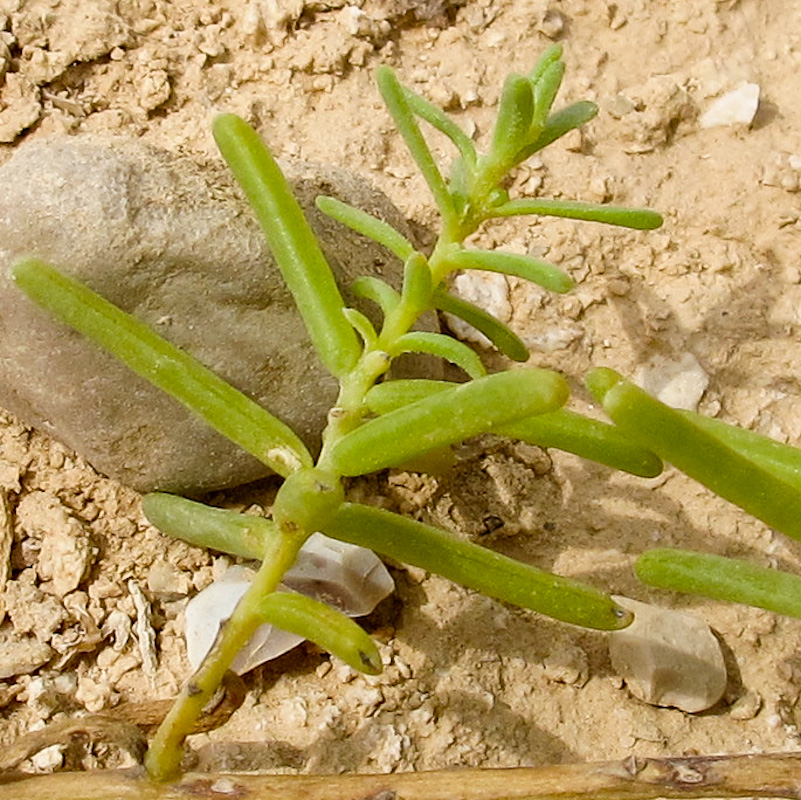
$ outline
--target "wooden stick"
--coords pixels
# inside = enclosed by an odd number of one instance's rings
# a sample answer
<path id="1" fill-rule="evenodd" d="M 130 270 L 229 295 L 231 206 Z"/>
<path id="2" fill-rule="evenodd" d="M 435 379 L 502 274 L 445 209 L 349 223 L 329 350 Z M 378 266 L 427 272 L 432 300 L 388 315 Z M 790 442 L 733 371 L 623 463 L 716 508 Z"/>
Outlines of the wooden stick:
<path id="1" fill-rule="evenodd" d="M 653 800 L 657 798 L 801 798 L 801 753 L 645 759 L 631 758 L 621 761 L 533 768 L 495 769 L 462 769 L 385 775 L 301 776 L 254 774 L 188 774 L 172 784 L 153 784 L 140 769 L 123 771 L 67 772 L 41 776 L 0 775 L 0 800 L 191 800 L 197 798 L 248 800 L 561 800 Z"/>

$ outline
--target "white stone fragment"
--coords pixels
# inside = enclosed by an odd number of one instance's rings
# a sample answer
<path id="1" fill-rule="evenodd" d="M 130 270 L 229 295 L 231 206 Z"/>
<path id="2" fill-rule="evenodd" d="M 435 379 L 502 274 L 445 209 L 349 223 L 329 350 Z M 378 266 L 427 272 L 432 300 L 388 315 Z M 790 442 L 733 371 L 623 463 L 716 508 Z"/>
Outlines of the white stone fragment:
<path id="1" fill-rule="evenodd" d="M 305 543 L 291 569 L 284 575 L 284 583 L 293 590 L 315 598 L 331 605 L 350 616 L 357 617 L 369 614 L 377 604 L 394 590 L 394 583 L 386 568 L 377 556 L 368 549 L 336 540 L 316 532 Z"/>
<path id="2" fill-rule="evenodd" d="M 334 606 L 350 616 L 360 616 L 370 613 L 380 601 L 393 591 L 394 583 L 386 568 L 377 556 L 367 549 L 334 540 L 315 532 L 304 545 L 295 564 L 284 576 L 284 583 L 279 590 L 294 590 Z M 213 645 L 221 624 L 231 616 L 236 605 L 249 587 L 255 573 L 246 567 L 233 566 L 217 580 L 190 600 L 185 611 L 185 635 L 188 659 L 193 669 L 197 669 Z M 304 640 L 300 637 L 265 624 L 261 626 L 233 661 L 231 669 L 241 675 L 295 647 Z"/>
<path id="3" fill-rule="evenodd" d="M 230 617 L 235 607 L 248 588 L 255 574 L 253 570 L 240 566 L 233 566 L 221 577 L 189 601 L 185 611 L 185 636 L 188 659 L 193 670 L 197 669 L 213 645 L 222 623 Z M 267 661 L 279 656 L 301 643 L 302 637 L 274 629 L 270 624 L 260 626 L 232 663 L 231 669 L 240 675 Z"/>
<path id="4" fill-rule="evenodd" d="M 63 752 L 66 747 L 64 744 L 55 744 L 47 747 L 34 754 L 30 759 L 32 766 L 37 773 L 49 773 L 58 769 L 63 765 L 64 757 Z"/>
<path id="5" fill-rule="evenodd" d="M 139 585 L 134 579 L 130 579 L 127 584 L 136 610 L 136 616 L 134 627 L 139 650 L 142 660 L 144 673 L 151 678 L 155 678 L 158 665 L 156 643 L 156 634 L 150 622 L 151 612 L 150 603 Z"/>
<path id="6" fill-rule="evenodd" d="M 509 285 L 504 275 L 480 270 L 470 270 L 455 277 L 452 284 L 453 292 L 461 298 L 478 306 L 488 313 L 506 324 L 513 317 L 509 294 Z M 489 340 L 469 324 L 450 314 L 445 314 L 448 326 L 459 339 L 485 346 L 490 346 Z"/>
<path id="7" fill-rule="evenodd" d="M 634 376 L 634 382 L 650 394 L 671 407 L 695 411 L 709 383 L 709 377 L 692 353 L 686 353 L 677 360 L 656 356 L 637 369 Z"/>
<path id="8" fill-rule="evenodd" d="M 721 699 L 728 679 L 721 646 L 709 626 L 697 618 L 667 609 L 662 609 L 624 597 L 615 596 L 614 600 L 622 607 L 634 613 L 634 620 L 629 627 L 609 634 L 609 651 L 613 667 L 625 681 L 632 694 L 639 699 L 652 705 L 678 708 L 691 714 L 707 710 Z"/>
<path id="9" fill-rule="evenodd" d="M 734 89 L 717 98 L 701 116 L 699 122 L 700 127 L 705 129 L 722 126 L 743 125 L 750 125 L 754 119 L 759 105 L 760 85 L 753 83 L 743 82 Z"/>
<path id="10" fill-rule="evenodd" d="M 38 641 L 33 637 L 23 637 L 15 636 L 11 631 L 0 631 L 0 680 L 6 680 L 21 675 L 30 674 L 47 662 L 55 655 L 54 651 L 47 643 Z"/>

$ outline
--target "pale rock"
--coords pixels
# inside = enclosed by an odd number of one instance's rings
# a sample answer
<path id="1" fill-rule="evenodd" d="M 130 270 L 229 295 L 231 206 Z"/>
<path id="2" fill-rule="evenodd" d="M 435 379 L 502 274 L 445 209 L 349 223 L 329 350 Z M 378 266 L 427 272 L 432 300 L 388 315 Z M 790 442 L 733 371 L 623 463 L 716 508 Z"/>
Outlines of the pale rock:
<path id="1" fill-rule="evenodd" d="M 704 129 L 723 126 L 743 125 L 748 126 L 753 122 L 759 106 L 760 86 L 754 83 L 743 82 L 734 89 L 717 98 L 701 116 L 699 120 L 700 127 Z"/>
<path id="2" fill-rule="evenodd" d="M 456 276 L 452 282 L 453 293 L 459 297 L 478 306 L 488 313 L 505 323 L 511 319 L 512 313 L 508 283 L 504 275 L 480 270 L 470 270 Z M 457 317 L 445 314 L 449 327 L 460 340 L 476 343 L 484 347 L 491 346 L 489 339 L 470 325 Z"/>
<path id="3" fill-rule="evenodd" d="M 47 643 L 38 641 L 35 637 L 17 637 L 10 631 L 0 631 L 0 680 L 8 679 L 17 676 L 31 673 L 49 661 L 55 654 L 53 650 Z"/>
<path id="4" fill-rule="evenodd" d="M 141 491 L 158 489 L 190 494 L 245 483 L 269 473 L 268 469 L 115 359 L 37 307 L 12 282 L 7 269 L 19 256 L 36 255 L 88 284 L 107 299 L 136 316 L 285 421 L 316 451 L 328 410 L 337 396 L 337 383 L 321 365 L 249 207 L 222 161 L 195 159 L 161 150 L 140 141 L 90 136 L 49 139 L 24 145 L 0 168 L 0 406 L 55 437 L 86 458 L 96 469 Z M 355 277 L 369 273 L 399 287 L 402 268 L 384 249 L 321 214 L 312 205 L 317 194 L 328 193 L 381 217 L 408 234 L 406 223 L 387 198 L 347 171 L 295 163 L 287 173 L 349 303 L 360 304 L 346 289 Z M 431 360 L 416 361 L 417 374 L 430 371 Z M 433 314 L 426 327 L 434 330 Z M 362 310 L 375 315 L 367 303 Z"/>
<path id="5" fill-rule="evenodd" d="M 689 713 L 698 713 L 715 705 L 721 698 L 726 688 L 727 674 L 721 646 L 709 626 L 697 618 L 674 611 L 660 608 L 615 595 L 614 600 L 622 607 L 634 613 L 634 620 L 628 628 L 609 633 L 609 650 L 613 667 L 625 681 L 632 694 L 639 699 L 652 705 L 678 708 Z"/>
<path id="6" fill-rule="evenodd" d="M 29 536 L 40 539 L 41 543 L 36 568 L 42 581 L 40 585 L 43 590 L 61 598 L 78 588 L 90 568 L 95 552 L 83 526 L 53 494 L 38 490 L 25 495 L 18 505 L 17 516 L 22 530 Z"/>
<path id="7" fill-rule="evenodd" d="M 30 761 L 33 768 L 37 773 L 50 773 L 55 771 L 63 765 L 64 757 L 65 744 L 55 744 L 44 748 L 30 757 Z"/>
<path id="8" fill-rule="evenodd" d="M 695 411 L 709 383 L 709 377 L 692 353 L 686 353 L 677 359 L 670 359 L 660 356 L 656 356 L 637 369 L 634 376 L 634 382 L 647 392 L 670 407 Z"/>

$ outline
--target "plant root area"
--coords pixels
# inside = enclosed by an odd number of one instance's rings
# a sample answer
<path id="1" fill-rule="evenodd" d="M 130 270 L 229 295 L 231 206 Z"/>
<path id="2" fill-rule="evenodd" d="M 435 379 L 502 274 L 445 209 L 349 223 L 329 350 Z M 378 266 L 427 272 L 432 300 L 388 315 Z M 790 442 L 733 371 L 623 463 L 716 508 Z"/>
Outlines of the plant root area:
<path id="1" fill-rule="evenodd" d="M 673 375 L 701 411 L 797 445 L 801 440 L 801 122 L 798 94 L 801 0 L 563 0 L 292 0 L 273 3 L 256 0 L 0 0 L 0 162 L 33 139 L 89 132 L 129 135 L 169 149 L 215 157 L 209 122 L 217 111 L 237 111 L 255 124 L 278 154 L 348 167 L 372 180 L 403 211 L 425 244 L 438 224 L 431 199 L 380 102 L 371 70 L 388 62 L 412 88 L 448 109 L 480 144 L 488 141 L 503 79 L 511 69 L 525 73 L 553 40 L 564 44 L 567 77 L 556 107 L 587 97 L 601 108 L 597 118 L 517 170 L 509 192 L 653 207 L 666 216 L 663 228 L 647 234 L 554 218 L 503 220 L 481 232 L 475 244 L 540 255 L 570 271 L 578 286 L 561 297 L 495 274 L 463 281 L 458 290 L 503 318 L 531 347 L 531 365 L 556 368 L 572 381 L 574 408 L 598 415 L 580 381 L 590 367 L 603 365 L 662 383 Z M 394 470 L 349 486 L 350 496 L 427 520 L 519 559 L 639 600 L 685 611 L 711 624 L 726 650 L 730 682 L 722 702 L 701 715 L 647 705 L 633 697 L 612 667 L 604 634 L 569 627 L 495 602 L 418 570 L 391 564 L 398 591 L 364 621 L 379 643 L 386 670 L 379 677 L 362 677 L 308 644 L 244 676 L 244 701 L 223 725 L 190 738 L 187 766 L 195 770 L 266 770 L 282 773 L 392 772 L 468 766 L 512 767 L 645 757 L 798 751 L 801 680 L 801 623 L 766 612 L 648 590 L 631 573 L 635 555 L 654 545 L 701 549 L 800 571 L 801 549 L 671 469 L 652 481 L 632 478 L 563 454 L 488 438 L 462 446 L 454 472 L 438 479 Z M 125 766 L 142 754 L 127 725 L 146 731 L 189 675 L 182 636 L 185 603 L 234 560 L 167 539 L 145 522 L 137 493 L 98 473 L 59 443 L 5 414 L 0 419 L 0 741 L 7 755 L 33 731 L 41 738 L 20 763 L 28 771 Z M 745 85 L 758 85 L 759 106 L 747 121 L 709 120 L 708 111 Z M 268 511 L 275 486 L 269 480 L 209 499 L 232 508 Z M 76 714 L 88 715 L 83 737 L 64 738 Z M 450 159 L 447 143 L 435 138 L 434 154 Z M 493 368 L 503 367 L 500 357 L 482 350 Z"/>

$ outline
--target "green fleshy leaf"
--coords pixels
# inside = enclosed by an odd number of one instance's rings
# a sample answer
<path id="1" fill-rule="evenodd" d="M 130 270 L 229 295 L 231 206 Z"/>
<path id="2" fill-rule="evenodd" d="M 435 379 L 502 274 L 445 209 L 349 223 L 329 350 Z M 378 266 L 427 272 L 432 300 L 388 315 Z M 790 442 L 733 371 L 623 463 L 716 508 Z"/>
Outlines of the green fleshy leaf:
<path id="1" fill-rule="evenodd" d="M 456 223 L 456 217 L 452 197 L 429 148 L 420 130 L 414 115 L 406 98 L 406 91 L 397 78 L 393 70 L 386 66 L 380 66 L 376 71 L 376 80 L 385 104 L 409 150 L 428 185 L 446 228 L 451 227 Z"/>
<path id="2" fill-rule="evenodd" d="M 378 305 L 386 317 L 395 310 L 400 302 L 401 296 L 396 290 L 384 281 L 373 276 L 363 276 L 354 280 L 350 288 L 356 296 L 372 301 Z"/>
<path id="3" fill-rule="evenodd" d="M 655 549 L 642 554 L 636 562 L 635 571 L 639 579 L 650 586 L 732 602 L 741 603 L 801 619 L 801 577 L 792 574 L 730 558 L 675 549 Z"/>
<path id="4" fill-rule="evenodd" d="M 679 413 L 711 435 L 774 474 L 777 477 L 793 485 L 797 491 L 801 492 L 801 449 L 781 443 L 761 434 L 726 423 L 718 419 L 706 417 L 695 412 L 680 410 Z"/>
<path id="5" fill-rule="evenodd" d="M 536 416 L 506 425 L 499 429 L 499 434 L 547 448 L 556 448 L 609 467 L 642 477 L 651 478 L 661 474 L 663 467 L 661 460 L 654 453 L 630 440 L 614 426 L 581 415 L 564 408 L 550 413 Z"/>
<path id="6" fill-rule="evenodd" d="M 534 83 L 538 82 L 550 67 L 561 59 L 563 54 L 563 48 L 561 44 L 555 43 L 546 48 L 529 74 L 529 79 Z"/>
<path id="7" fill-rule="evenodd" d="M 433 286 L 431 272 L 427 260 L 421 253 L 415 252 L 404 263 L 404 274 L 402 296 L 402 301 L 412 308 L 424 310 L 429 308 L 433 292 Z"/>
<path id="8" fill-rule="evenodd" d="M 420 454 L 462 441 L 476 435 L 492 432 L 505 423 L 537 414 L 553 411 L 566 401 L 568 394 L 566 382 L 557 373 L 539 369 L 520 369 L 491 375 L 458 385 L 369 421 L 341 438 L 327 451 L 327 466 L 338 473 L 347 476 L 361 475 L 407 462 Z"/>
<path id="9" fill-rule="evenodd" d="M 372 387 L 365 395 L 365 404 L 372 413 L 379 415 L 384 415 L 408 405 L 436 395 L 443 391 L 463 384 L 455 382 L 413 378 L 409 379 L 386 380 Z"/>
<path id="10" fill-rule="evenodd" d="M 456 365 L 462 369 L 472 378 L 478 378 L 486 375 L 486 370 L 480 358 L 470 347 L 451 337 L 441 334 L 429 332 L 414 331 L 401 336 L 395 341 L 391 355 L 395 357 L 402 353 L 416 352 L 430 354 L 444 359 Z"/>
<path id="11" fill-rule="evenodd" d="M 260 223 L 278 267 L 293 297 L 316 350 L 324 364 L 334 376 L 341 377 L 353 368 L 362 352 L 352 327 L 342 313 L 343 303 L 336 281 L 313 233 L 276 162 L 257 134 L 245 121 L 233 114 L 222 114 L 214 120 L 213 131 L 218 147 L 244 192 Z"/>
<path id="12" fill-rule="evenodd" d="M 546 448 L 556 448 L 595 462 L 642 477 L 654 477 L 662 472 L 662 462 L 655 454 L 630 440 L 615 427 L 606 423 L 588 418 L 561 407 L 554 411 L 537 415 L 499 426 L 495 433 Z M 412 379 L 387 381 L 372 388 L 366 395 L 365 402 L 371 413 L 386 414 L 401 407 L 452 388 L 454 384 L 444 381 Z"/>
<path id="13" fill-rule="evenodd" d="M 580 127 L 593 119 L 598 114 L 598 107 L 590 101 L 579 101 L 564 108 L 550 115 L 546 121 L 540 134 L 534 141 L 524 147 L 516 156 L 516 162 L 520 163 L 535 153 L 543 149 L 569 132 Z"/>
<path id="14" fill-rule="evenodd" d="M 356 670 L 369 675 L 379 675 L 382 670 L 382 661 L 375 642 L 360 626 L 343 613 L 328 605 L 301 594 L 282 592 L 275 592 L 261 599 L 256 607 L 256 613 L 262 622 L 312 641 L 323 649 L 339 658 Z"/>
<path id="15" fill-rule="evenodd" d="M 231 510 L 216 508 L 171 494 L 157 492 L 146 494 L 142 500 L 142 507 L 147 520 L 163 533 L 198 547 L 208 548 L 244 558 L 261 560 L 266 552 L 268 541 L 280 535 L 276 524 L 271 520 L 256 516 L 241 514 Z"/>
<path id="16" fill-rule="evenodd" d="M 324 533 L 337 539 L 367 547 L 387 557 L 425 569 L 486 595 L 568 623 L 601 630 L 619 630 L 631 622 L 631 615 L 619 608 L 609 596 L 594 588 L 570 579 L 554 575 L 453 536 L 441 530 L 387 511 L 346 502 L 324 527 Z"/>
<path id="17" fill-rule="evenodd" d="M 477 160 L 476 150 L 469 136 L 448 116 L 442 110 L 408 88 L 404 87 L 405 96 L 410 109 L 418 116 L 423 119 L 450 139 L 458 149 L 462 158 L 466 164 L 474 166 Z"/>
<path id="18" fill-rule="evenodd" d="M 494 346 L 505 356 L 519 362 L 524 362 L 528 360 L 530 354 L 526 345 L 517 335 L 499 320 L 479 307 L 467 301 L 449 294 L 441 289 L 434 293 L 434 306 L 439 310 L 457 317 L 466 322 L 487 337 Z"/>
<path id="19" fill-rule="evenodd" d="M 10 271 L 18 286 L 53 315 L 104 348 L 123 362 L 133 371 L 172 396 L 199 416 L 215 430 L 253 455 L 280 475 L 286 476 L 303 466 L 311 466 L 312 458 L 304 444 L 288 426 L 205 367 L 190 355 L 159 336 L 139 320 L 121 310 L 72 277 L 62 274 L 43 261 L 29 257 L 16 263 Z"/>
<path id="20" fill-rule="evenodd" d="M 506 78 L 502 92 L 488 158 L 491 163 L 508 168 L 515 164 L 515 155 L 525 144 L 531 128 L 534 111 L 534 95 L 532 85 L 529 79 L 521 75 L 513 73 Z"/>
<path id="21" fill-rule="evenodd" d="M 801 540 L 801 494 L 791 482 L 782 478 L 711 434 L 680 412 L 661 403 L 610 369 L 598 368 L 587 374 L 586 384 L 622 432 L 633 441 L 652 451 L 720 496 L 739 506 L 767 524 L 793 538 Z"/>
<path id="22" fill-rule="evenodd" d="M 414 246 L 398 231 L 394 227 L 364 211 L 332 197 L 321 195 L 316 198 L 315 203 L 319 210 L 357 232 L 373 240 L 386 248 L 402 261 L 408 259 L 415 251 Z"/>
<path id="23" fill-rule="evenodd" d="M 343 313 L 368 348 L 375 345 L 378 339 L 378 335 L 370 320 L 363 314 L 357 310 L 352 308 L 344 308 Z"/>
<path id="24" fill-rule="evenodd" d="M 548 65 L 534 85 L 534 120 L 538 128 L 532 128 L 531 132 L 536 140 L 541 133 L 562 82 L 565 71 L 564 61 L 558 60 Z"/>
<path id="25" fill-rule="evenodd" d="M 654 230 L 664 223 L 661 215 L 649 209 L 630 208 L 580 202 L 531 198 L 520 198 L 508 202 L 493 209 L 493 216 L 500 217 L 523 215 L 537 215 L 554 216 L 614 225 L 640 230 Z"/>
<path id="26" fill-rule="evenodd" d="M 447 263 L 453 269 L 480 269 L 515 276 L 535 283 L 550 291 L 564 293 L 573 288 L 575 284 L 571 277 L 550 263 L 533 257 L 498 251 L 460 249 L 447 256 Z"/>

